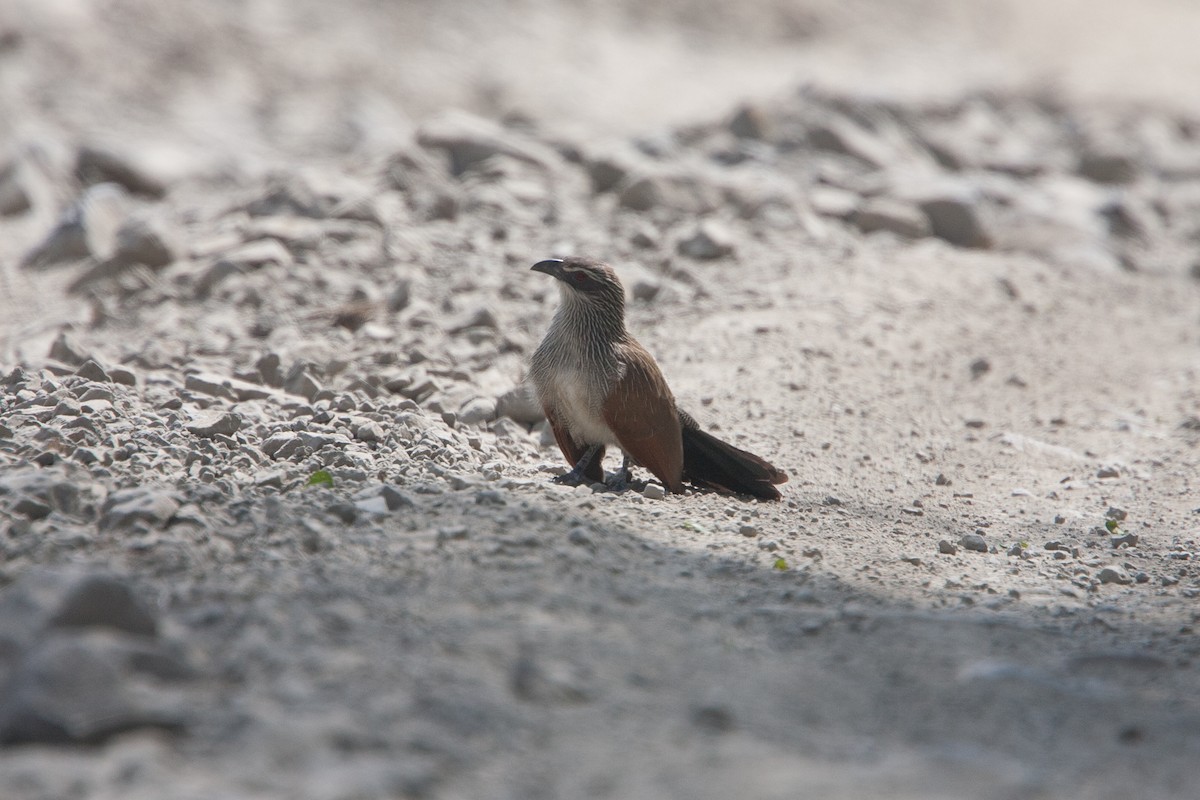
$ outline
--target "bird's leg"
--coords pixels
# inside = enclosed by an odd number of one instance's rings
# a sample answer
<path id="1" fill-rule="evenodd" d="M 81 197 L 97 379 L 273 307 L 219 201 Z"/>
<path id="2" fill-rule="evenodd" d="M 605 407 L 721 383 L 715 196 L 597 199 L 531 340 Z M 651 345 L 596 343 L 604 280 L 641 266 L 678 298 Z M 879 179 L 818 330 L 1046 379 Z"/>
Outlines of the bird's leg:
<path id="1" fill-rule="evenodd" d="M 617 492 L 621 492 L 629 489 L 629 482 L 632 478 L 631 466 L 632 464 L 631 459 L 628 454 L 624 454 L 622 465 L 618 471 L 609 476 L 605 481 L 606 487 L 612 491 Z"/>
<path id="2" fill-rule="evenodd" d="M 571 471 L 565 474 L 558 476 L 552 480 L 556 483 L 571 486 L 578 486 L 582 484 L 586 481 L 585 473 L 591 464 L 601 446 L 597 444 L 589 446 Z"/>

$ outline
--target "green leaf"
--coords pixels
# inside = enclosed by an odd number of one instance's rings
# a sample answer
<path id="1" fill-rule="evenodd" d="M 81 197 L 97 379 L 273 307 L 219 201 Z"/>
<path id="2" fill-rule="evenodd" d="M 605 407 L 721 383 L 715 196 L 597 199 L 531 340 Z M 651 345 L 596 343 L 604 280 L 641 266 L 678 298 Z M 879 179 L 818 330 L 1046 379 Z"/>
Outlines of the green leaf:
<path id="1" fill-rule="evenodd" d="M 326 470 L 318 470 L 310 475 L 306 483 L 307 486 L 317 486 L 324 485 L 332 487 L 334 482 L 331 473 Z"/>
<path id="2" fill-rule="evenodd" d="M 781 557 L 777 557 L 774 561 L 773 568 L 777 570 L 788 570 L 788 565 L 785 559 Z"/>
<path id="3" fill-rule="evenodd" d="M 707 530 L 701 524 L 688 520 L 683 523 L 682 527 L 686 530 L 692 531 L 700 533 L 703 533 Z"/>
<path id="4" fill-rule="evenodd" d="M 1117 521 L 1113 519 L 1108 519 L 1105 523 L 1105 527 L 1109 532 L 1114 534 L 1118 532 L 1119 526 Z"/>

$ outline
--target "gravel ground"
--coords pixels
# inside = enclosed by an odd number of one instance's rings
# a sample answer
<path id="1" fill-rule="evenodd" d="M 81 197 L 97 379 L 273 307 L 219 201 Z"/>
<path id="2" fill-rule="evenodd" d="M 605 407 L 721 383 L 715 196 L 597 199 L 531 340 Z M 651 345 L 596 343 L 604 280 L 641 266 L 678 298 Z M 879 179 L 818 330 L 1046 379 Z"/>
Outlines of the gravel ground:
<path id="1" fill-rule="evenodd" d="M 1137 84 L 1097 50 L 1122 30 L 1162 33 L 1146 63 L 1177 77 L 1195 53 L 1172 46 L 1198 15 L 1161 1 L 1138 15 L 1118 8 L 1072 58 L 1046 39 L 1065 17 L 1018 4 L 754 2 L 740 11 L 684 0 L 658 8 L 529 3 L 517 21 L 500 5 L 249 2 L 192 10 L 144 2 L 20 1 L 0 11 L 0 664 L 0 780 L 6 798 L 523 798 L 600 797 L 1192 798 L 1200 794 L 1200 493 L 1200 99 L 1170 80 Z M 558 296 L 532 262 L 572 252 L 609 260 L 630 291 L 629 326 L 659 360 L 681 404 L 714 431 L 789 471 L 783 502 L 560 487 L 549 479 L 566 469 L 523 378 Z M 954 76 L 944 66 L 952 54 L 974 54 Z"/>

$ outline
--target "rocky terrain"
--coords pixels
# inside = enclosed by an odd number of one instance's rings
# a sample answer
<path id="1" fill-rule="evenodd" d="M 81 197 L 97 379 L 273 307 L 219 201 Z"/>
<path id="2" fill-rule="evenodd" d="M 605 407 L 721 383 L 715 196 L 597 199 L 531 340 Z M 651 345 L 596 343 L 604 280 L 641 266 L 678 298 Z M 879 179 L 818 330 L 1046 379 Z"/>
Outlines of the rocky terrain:
<path id="1" fill-rule="evenodd" d="M 487 81 L 467 56 L 433 86 L 419 81 L 462 36 L 495 22 L 457 7 L 360 3 L 337 25 L 319 4 L 250 3 L 213 17 L 123 1 L 99 21 L 85 4 L 60 0 L 0 17 L 0 417 L 0 785 L 10 798 L 761 797 L 1188 798 L 1200 793 L 1200 492 L 1200 106 L 999 82 L 880 93 L 853 79 L 782 82 L 780 60 L 759 84 L 713 84 L 703 113 L 682 94 L 648 90 L 625 110 L 601 92 L 595 109 L 564 119 L 566 89 L 506 63 Z M 569 252 L 608 259 L 626 280 L 629 326 L 659 360 L 682 406 L 719 434 L 788 470 L 783 502 L 761 503 L 707 493 L 664 497 L 654 482 L 624 494 L 551 483 L 566 468 L 523 381 L 527 362 L 557 304 L 557 289 L 530 264 Z M 745 16 L 683 18 L 711 7 L 679 0 L 670 19 L 621 18 L 587 38 L 604 65 L 632 21 L 657 58 L 688 70 L 663 31 L 729 26 L 763 45 L 757 55 L 722 44 L 711 60 L 751 68 L 796 41 L 849 57 L 875 40 L 822 3 L 757 2 Z M 412 25 L 413 47 L 376 66 L 352 45 Z M 96 69 L 90 94 L 73 73 L 113 56 L 126 30 L 144 35 L 121 70 Z M 563 25 L 601 12 L 565 3 Z M 498 42 L 532 33 L 500 26 Z M 543 29 L 555 11 L 530 5 Z M 379 99 L 386 83 L 405 104 Z"/>

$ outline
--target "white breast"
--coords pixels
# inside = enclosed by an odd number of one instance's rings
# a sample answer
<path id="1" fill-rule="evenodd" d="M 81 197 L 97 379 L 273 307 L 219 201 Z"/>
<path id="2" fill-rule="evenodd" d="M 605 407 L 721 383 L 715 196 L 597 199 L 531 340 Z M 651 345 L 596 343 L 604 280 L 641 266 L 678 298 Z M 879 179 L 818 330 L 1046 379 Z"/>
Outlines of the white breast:
<path id="1" fill-rule="evenodd" d="M 616 436 L 604 422 L 600 408 L 601 398 L 596 397 L 595 391 L 591 390 L 581 372 L 572 370 L 559 373 L 556 377 L 558 411 L 562 419 L 577 440 L 587 444 L 599 443 L 606 444 L 617 444 Z"/>

